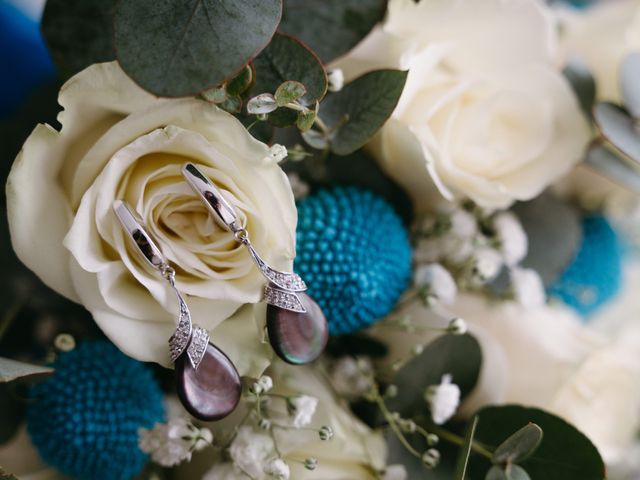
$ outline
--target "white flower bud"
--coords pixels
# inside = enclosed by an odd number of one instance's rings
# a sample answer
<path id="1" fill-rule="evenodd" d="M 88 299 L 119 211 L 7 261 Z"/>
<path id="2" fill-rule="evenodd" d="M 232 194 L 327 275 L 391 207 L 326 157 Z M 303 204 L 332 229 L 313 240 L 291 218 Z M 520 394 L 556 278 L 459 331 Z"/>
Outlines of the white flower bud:
<path id="1" fill-rule="evenodd" d="M 526 255 L 528 248 L 528 239 L 517 216 L 511 212 L 501 212 L 494 217 L 493 223 L 500 246 L 500 250 L 503 256 L 506 266 L 513 266 L 520 262 Z"/>
<path id="2" fill-rule="evenodd" d="M 496 277 L 500 271 L 503 265 L 503 260 L 496 250 L 486 247 L 480 247 L 474 254 L 474 264 L 472 273 L 474 280 L 475 280 L 481 283 L 485 283 Z"/>
<path id="3" fill-rule="evenodd" d="M 444 374 L 439 385 L 433 385 L 428 387 L 425 392 L 425 399 L 429 405 L 433 421 L 437 425 L 443 424 L 453 416 L 460 402 L 460 398 L 461 392 L 459 387 L 451 382 L 453 378 L 448 374 Z"/>
<path id="4" fill-rule="evenodd" d="M 461 209 L 456 209 L 450 216 L 451 227 L 450 231 L 457 237 L 465 239 L 468 239 L 474 236 L 478 230 L 478 224 L 476 219 L 472 214 L 465 210 Z"/>
<path id="5" fill-rule="evenodd" d="M 422 455 L 422 461 L 425 467 L 430 469 L 435 468 L 438 464 L 440 460 L 440 452 L 434 449 L 429 449 Z"/>
<path id="6" fill-rule="evenodd" d="M 318 400 L 317 398 L 306 395 L 300 395 L 288 399 L 288 404 L 290 408 L 293 419 L 292 423 L 295 428 L 300 428 L 310 424 L 317 408 Z"/>
<path id="7" fill-rule="evenodd" d="M 429 295 L 434 297 L 444 304 L 449 304 L 453 303 L 457 294 L 457 286 L 455 281 L 447 269 L 437 263 L 431 263 L 418 267 L 414 273 L 414 282 L 417 287 L 422 288 L 427 288 Z"/>
<path id="8" fill-rule="evenodd" d="M 464 335 L 468 330 L 467 324 L 464 319 L 457 317 L 450 320 L 447 330 L 447 332 L 456 335 Z"/>
<path id="9" fill-rule="evenodd" d="M 344 74 L 342 69 L 337 68 L 327 72 L 328 90 L 332 92 L 338 92 L 343 88 L 344 84 Z"/>
<path id="10" fill-rule="evenodd" d="M 527 308 L 533 308 L 544 304 L 546 300 L 546 296 L 544 286 L 539 274 L 535 270 L 515 267 L 510 270 L 511 285 L 513 290 L 515 300 Z"/>
<path id="11" fill-rule="evenodd" d="M 275 480 L 288 480 L 290 476 L 290 469 L 288 465 L 280 458 L 275 458 L 268 462 L 264 469 L 265 473 Z"/>
<path id="12" fill-rule="evenodd" d="M 267 156 L 262 161 L 269 162 L 273 162 L 278 163 L 282 161 L 283 159 L 287 157 L 288 153 L 287 148 L 280 144 L 273 144 L 269 149 Z"/>
<path id="13" fill-rule="evenodd" d="M 266 375 L 262 375 L 257 381 L 253 383 L 252 392 L 258 395 L 270 391 L 273 387 L 273 383 L 272 378 Z"/>
<path id="14" fill-rule="evenodd" d="M 333 437 L 334 433 L 332 428 L 329 426 L 324 425 L 320 428 L 318 434 L 319 432 L 319 435 L 320 439 L 324 441 L 329 440 Z"/>
<path id="15" fill-rule="evenodd" d="M 317 459 L 313 457 L 308 457 L 310 458 L 306 458 L 304 462 L 304 466 L 306 469 L 311 471 L 316 469 L 318 463 Z"/>

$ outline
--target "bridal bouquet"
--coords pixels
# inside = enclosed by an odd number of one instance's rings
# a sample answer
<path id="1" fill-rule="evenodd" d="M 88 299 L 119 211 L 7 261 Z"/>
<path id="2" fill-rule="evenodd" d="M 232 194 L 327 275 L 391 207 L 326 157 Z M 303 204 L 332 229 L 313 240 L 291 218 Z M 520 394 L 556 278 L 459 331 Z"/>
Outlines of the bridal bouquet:
<path id="1" fill-rule="evenodd" d="M 408 480 L 634 480 L 640 478 L 640 82 L 640 1 L 443 0 L 47 0 L 27 48 L 22 27 L 3 40 L 6 50 L 25 47 L 11 62 L 21 66 L 23 58 L 56 63 L 35 81 L 16 70 L 0 130 L 0 157 L 6 182 L 0 333 L 0 479 Z"/>

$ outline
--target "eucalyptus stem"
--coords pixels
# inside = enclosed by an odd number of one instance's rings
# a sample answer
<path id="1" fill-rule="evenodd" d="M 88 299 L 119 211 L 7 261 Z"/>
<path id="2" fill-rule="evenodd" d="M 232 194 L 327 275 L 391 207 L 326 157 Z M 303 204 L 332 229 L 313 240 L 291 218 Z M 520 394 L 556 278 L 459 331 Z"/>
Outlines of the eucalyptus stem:
<path id="1" fill-rule="evenodd" d="M 461 446 L 465 445 L 464 444 L 464 438 L 440 427 L 434 426 L 432 428 L 435 434 L 439 437 L 450 443 Z M 474 441 L 471 445 L 471 449 L 475 452 L 491 460 L 494 454 L 482 445 Z"/>
<path id="2" fill-rule="evenodd" d="M 386 406 L 386 405 L 376 388 L 375 397 L 375 401 L 389 425 L 398 439 L 407 450 L 412 454 L 418 458 L 423 456 L 412 446 L 410 444 L 404 435 L 398 427 L 396 422 Z"/>

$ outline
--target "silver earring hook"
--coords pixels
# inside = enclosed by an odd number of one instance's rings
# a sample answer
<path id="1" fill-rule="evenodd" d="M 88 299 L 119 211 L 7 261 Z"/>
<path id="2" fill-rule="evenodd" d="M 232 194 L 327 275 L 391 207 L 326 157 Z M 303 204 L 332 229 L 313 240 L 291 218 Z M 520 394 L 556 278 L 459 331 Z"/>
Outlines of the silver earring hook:
<path id="1" fill-rule="evenodd" d="M 244 230 L 243 229 L 234 207 L 229 204 L 223 196 L 219 189 L 213 185 L 205 175 L 192 163 L 188 163 L 183 166 L 182 171 L 184 178 L 205 204 L 215 220 L 219 225 L 234 233 Z"/>
<path id="2" fill-rule="evenodd" d="M 179 305 L 179 322 L 176 330 L 169 339 L 170 361 L 175 362 L 185 350 L 188 350 L 188 355 L 194 368 L 197 368 L 204 355 L 209 336 L 206 330 L 192 324 L 191 314 L 185 301 L 175 284 L 175 271 L 171 266 L 161 250 L 143 226 L 141 221 L 131 210 L 125 202 L 116 199 L 113 204 L 113 209 L 123 228 L 141 256 L 150 266 L 159 271 L 168 282 L 177 297 Z"/>

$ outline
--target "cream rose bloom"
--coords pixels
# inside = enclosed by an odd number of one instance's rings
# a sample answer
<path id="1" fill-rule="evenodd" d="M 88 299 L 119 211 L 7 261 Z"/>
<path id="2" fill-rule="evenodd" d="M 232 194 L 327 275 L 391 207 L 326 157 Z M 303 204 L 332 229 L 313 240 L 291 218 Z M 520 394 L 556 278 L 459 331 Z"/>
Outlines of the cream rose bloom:
<path id="1" fill-rule="evenodd" d="M 351 78 L 371 69 L 390 67 L 409 70 L 407 82 L 397 108 L 369 147 L 387 173 L 410 192 L 418 211 L 429 210 L 438 199 L 433 185 L 448 199 L 466 195 L 484 208 L 506 208 L 515 200 L 530 200 L 579 161 L 589 138 L 589 129 L 570 86 L 557 67 L 557 36 L 554 18 L 543 4 L 536 0 L 421 0 L 390 0 L 386 21 L 345 57 L 335 64 Z"/>
<path id="2" fill-rule="evenodd" d="M 286 175 L 268 155 L 268 146 L 255 140 L 235 118 L 211 104 L 195 99 L 158 99 L 135 85 L 115 62 L 91 66 L 68 81 L 62 88 L 58 99 L 64 110 L 59 114 L 60 132 L 47 125 L 37 125 L 16 160 L 7 183 L 8 215 L 13 246 L 20 259 L 54 290 L 86 307 L 109 338 L 127 354 L 141 360 L 168 364 L 167 340 L 175 328 L 178 309 L 176 299 L 164 279 L 146 267 L 132 247 L 111 208 L 115 199 L 126 200 L 140 216 L 177 272 L 176 285 L 187 297 L 194 322 L 213 332 L 213 341 L 229 355 L 241 374 L 257 375 L 268 365 L 272 352 L 262 343 L 263 305 L 242 305 L 259 303 L 264 281 L 244 247 L 235 242 L 232 234 L 217 226 L 181 176 L 181 166 L 188 161 L 196 163 L 221 188 L 226 198 L 238 209 L 257 251 L 276 269 L 290 270 L 295 253 L 296 208 Z"/>
<path id="3" fill-rule="evenodd" d="M 640 51 L 640 0 L 608 0 L 599 2 L 591 8 L 574 11 L 560 10 L 563 29 L 561 47 L 565 57 L 577 56 L 583 60 L 592 72 L 596 80 L 598 99 L 619 102 L 621 98 L 619 73 L 621 63 L 625 55 L 634 51 Z"/>

